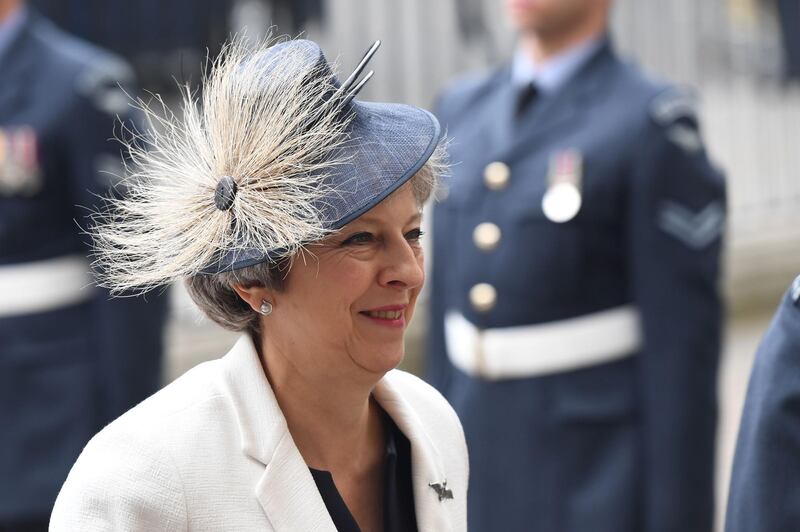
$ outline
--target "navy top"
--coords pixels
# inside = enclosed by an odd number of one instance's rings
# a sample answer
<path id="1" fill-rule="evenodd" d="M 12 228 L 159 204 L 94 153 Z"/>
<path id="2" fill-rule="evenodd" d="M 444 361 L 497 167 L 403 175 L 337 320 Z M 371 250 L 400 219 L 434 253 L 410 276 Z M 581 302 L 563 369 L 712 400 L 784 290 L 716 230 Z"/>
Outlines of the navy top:
<path id="1" fill-rule="evenodd" d="M 399 429 L 390 417 L 384 411 L 383 415 L 386 439 L 384 502 L 384 532 L 416 532 L 417 528 L 411 474 L 411 448 L 409 440 Z M 333 522 L 339 532 L 361 532 L 359 527 L 338 491 L 330 472 L 309 468 Z"/>

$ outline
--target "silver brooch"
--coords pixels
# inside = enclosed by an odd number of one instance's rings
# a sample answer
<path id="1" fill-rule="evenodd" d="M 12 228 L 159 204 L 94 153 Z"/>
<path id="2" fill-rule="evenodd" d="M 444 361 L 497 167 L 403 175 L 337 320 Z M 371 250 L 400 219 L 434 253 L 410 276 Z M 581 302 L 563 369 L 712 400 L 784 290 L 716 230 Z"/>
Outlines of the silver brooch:
<path id="1" fill-rule="evenodd" d="M 441 483 L 429 483 L 429 487 L 431 487 L 437 494 L 440 502 L 447 499 L 454 499 L 453 495 L 452 490 L 447 488 L 447 480 Z"/>

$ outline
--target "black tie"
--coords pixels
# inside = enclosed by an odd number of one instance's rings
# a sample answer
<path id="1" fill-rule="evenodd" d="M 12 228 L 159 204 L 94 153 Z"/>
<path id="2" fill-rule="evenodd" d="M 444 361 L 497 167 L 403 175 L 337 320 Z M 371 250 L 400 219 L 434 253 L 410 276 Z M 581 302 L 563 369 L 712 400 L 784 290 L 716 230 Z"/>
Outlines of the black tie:
<path id="1" fill-rule="evenodd" d="M 536 100 L 540 91 L 532 81 L 518 91 L 515 112 L 515 116 L 518 117 L 522 115 Z"/>

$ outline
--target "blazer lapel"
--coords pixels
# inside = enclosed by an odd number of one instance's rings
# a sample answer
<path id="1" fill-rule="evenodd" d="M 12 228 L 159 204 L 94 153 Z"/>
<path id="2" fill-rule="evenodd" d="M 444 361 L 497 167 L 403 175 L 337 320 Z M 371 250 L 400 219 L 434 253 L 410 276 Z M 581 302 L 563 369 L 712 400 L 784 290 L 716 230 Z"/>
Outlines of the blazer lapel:
<path id="1" fill-rule="evenodd" d="M 448 479 L 438 451 L 434 446 L 417 415 L 393 385 L 390 373 L 378 383 L 374 391 L 374 397 L 410 441 L 412 457 L 412 477 L 414 498 L 418 529 L 422 532 L 445 532 L 453 530 L 446 509 L 447 500 L 440 500 L 436 490 L 430 484 L 442 484 Z M 453 497 L 466 497 L 466 493 L 454 492 Z"/>
<path id="2" fill-rule="evenodd" d="M 287 430 L 279 440 L 261 478 L 255 488 L 256 495 L 270 522 L 276 530 L 318 530 L 336 532 L 335 527 L 308 468 Z"/>
<path id="3" fill-rule="evenodd" d="M 335 527 L 308 468 L 290 434 L 284 417 L 264 373 L 256 350 L 249 336 L 243 335 L 224 359 L 223 384 L 234 408 L 240 432 L 242 452 L 250 458 L 264 465 L 264 471 L 254 488 L 254 493 L 272 526 L 277 530 L 315 530 L 336 532 Z"/>

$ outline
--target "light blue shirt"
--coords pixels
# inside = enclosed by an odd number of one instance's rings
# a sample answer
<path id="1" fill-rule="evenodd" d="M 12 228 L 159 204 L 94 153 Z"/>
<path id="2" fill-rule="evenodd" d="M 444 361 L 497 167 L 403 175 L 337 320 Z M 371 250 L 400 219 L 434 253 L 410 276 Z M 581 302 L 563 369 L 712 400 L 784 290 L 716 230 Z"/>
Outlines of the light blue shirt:
<path id="1" fill-rule="evenodd" d="M 530 56 L 519 46 L 513 59 L 511 74 L 512 83 L 520 88 L 530 83 L 534 83 L 539 91 L 544 94 L 550 94 L 556 91 L 568 81 L 589 59 L 601 46 L 605 38 L 604 34 L 589 39 L 574 46 L 540 64 L 536 64 Z"/>
<path id="2" fill-rule="evenodd" d="M 11 12 L 10 12 L 6 18 L 0 22 L 0 58 L 2 57 L 17 35 L 27 17 L 27 9 L 24 4 Z"/>

